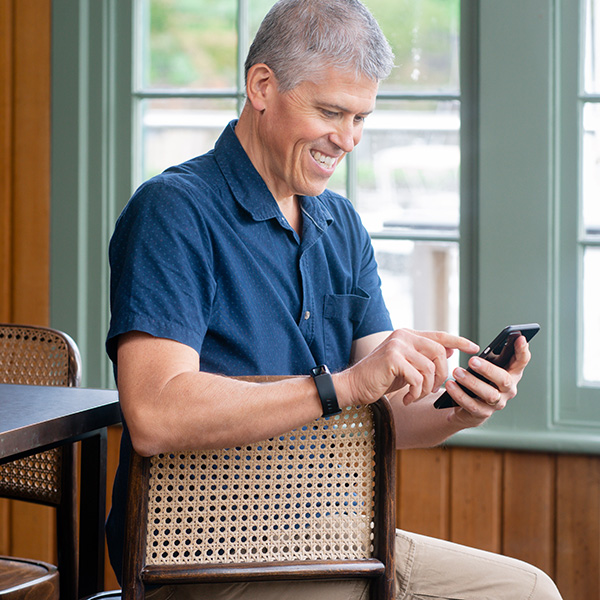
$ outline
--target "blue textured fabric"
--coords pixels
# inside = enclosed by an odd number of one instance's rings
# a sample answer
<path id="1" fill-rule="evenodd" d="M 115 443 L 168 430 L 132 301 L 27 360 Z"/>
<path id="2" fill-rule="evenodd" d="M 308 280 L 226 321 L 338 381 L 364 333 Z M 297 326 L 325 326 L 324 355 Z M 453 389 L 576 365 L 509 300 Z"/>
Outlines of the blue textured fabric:
<path id="1" fill-rule="evenodd" d="M 347 366 L 352 340 L 391 327 L 384 305 L 370 240 L 356 212 L 347 200 L 326 190 L 320 197 L 302 197 L 303 231 L 301 238 L 291 229 L 275 201 L 236 138 L 232 122 L 218 141 L 214 151 L 171 169 L 140 186 L 120 217 L 110 246 L 112 315 L 107 347 L 111 360 L 116 361 L 116 336 L 135 329 L 181 342 L 195 348 L 201 356 L 201 370 L 231 375 L 250 374 L 306 374 L 316 363 L 327 363 L 333 371 Z"/>
<path id="2" fill-rule="evenodd" d="M 289 226 L 278 205 L 235 136 L 235 120 L 224 130 L 213 151 L 170 169 L 146 182 L 137 190 L 119 218 L 110 246 L 111 282 L 111 324 L 107 339 L 107 351 L 116 368 L 117 336 L 135 330 L 182 342 L 199 352 L 201 370 L 226 375 L 307 374 L 312 367 L 325 362 L 333 372 L 348 366 L 352 340 L 393 328 L 383 301 L 371 241 L 354 208 L 346 199 L 327 190 L 318 197 L 302 197 L 303 228 L 301 237 Z M 125 496 L 130 440 L 125 426 L 119 467 L 113 491 L 113 505 L 107 528 L 111 558 L 116 574 L 120 575 Z"/>

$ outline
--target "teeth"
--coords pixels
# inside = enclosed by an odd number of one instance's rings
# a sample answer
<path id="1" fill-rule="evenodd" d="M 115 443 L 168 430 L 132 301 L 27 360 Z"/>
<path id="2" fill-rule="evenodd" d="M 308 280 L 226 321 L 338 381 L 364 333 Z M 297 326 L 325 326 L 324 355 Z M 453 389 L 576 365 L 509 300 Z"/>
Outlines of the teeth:
<path id="1" fill-rule="evenodd" d="M 317 151 L 311 153 L 314 159 L 322 164 L 323 164 L 329 168 L 331 168 L 335 163 L 336 158 L 326 156 Z"/>

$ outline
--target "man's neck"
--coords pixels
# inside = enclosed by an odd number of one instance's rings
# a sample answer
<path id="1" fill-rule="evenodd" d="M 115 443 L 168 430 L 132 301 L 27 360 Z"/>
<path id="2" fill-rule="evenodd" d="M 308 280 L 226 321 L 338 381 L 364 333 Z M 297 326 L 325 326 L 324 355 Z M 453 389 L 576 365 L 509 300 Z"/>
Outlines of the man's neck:
<path id="1" fill-rule="evenodd" d="M 295 195 L 283 198 L 279 198 L 270 187 L 264 172 L 262 163 L 259 159 L 260 153 L 255 150 L 253 143 L 257 136 L 253 134 L 253 122 L 249 107 L 245 107 L 235 127 L 235 133 L 239 141 L 250 160 L 275 198 L 283 215 L 291 226 L 300 237 L 302 233 L 302 215 L 299 198 Z"/>
<path id="2" fill-rule="evenodd" d="M 302 227 L 303 221 L 300 201 L 298 196 L 293 196 L 290 200 L 282 202 L 278 202 L 281 211 L 291 227 L 295 230 L 297 234 L 301 237 L 302 233 Z"/>

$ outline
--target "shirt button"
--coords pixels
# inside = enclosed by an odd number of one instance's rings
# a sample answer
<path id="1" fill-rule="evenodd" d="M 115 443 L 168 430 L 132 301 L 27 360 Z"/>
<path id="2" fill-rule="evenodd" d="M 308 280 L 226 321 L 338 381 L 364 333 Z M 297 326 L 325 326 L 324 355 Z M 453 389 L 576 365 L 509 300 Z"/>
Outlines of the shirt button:
<path id="1" fill-rule="evenodd" d="M 309 319 L 311 315 L 310 311 L 306 311 L 304 314 L 304 319 L 307 320 Z"/>

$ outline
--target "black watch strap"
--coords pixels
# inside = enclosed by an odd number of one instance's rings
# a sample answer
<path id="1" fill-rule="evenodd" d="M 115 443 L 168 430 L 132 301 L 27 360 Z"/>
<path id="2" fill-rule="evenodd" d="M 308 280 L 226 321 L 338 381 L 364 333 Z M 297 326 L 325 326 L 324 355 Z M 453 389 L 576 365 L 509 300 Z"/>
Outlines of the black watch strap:
<path id="1" fill-rule="evenodd" d="M 311 369 L 311 376 L 313 377 L 322 406 L 323 410 L 323 416 L 339 415 L 342 411 L 339 406 L 333 382 L 330 371 L 326 365 L 320 365 Z"/>

